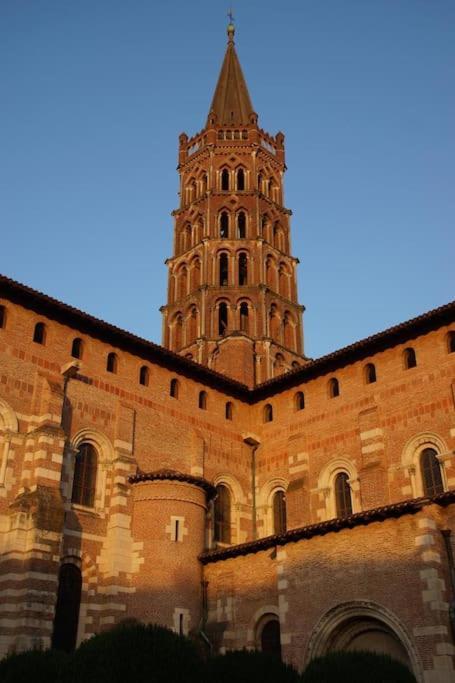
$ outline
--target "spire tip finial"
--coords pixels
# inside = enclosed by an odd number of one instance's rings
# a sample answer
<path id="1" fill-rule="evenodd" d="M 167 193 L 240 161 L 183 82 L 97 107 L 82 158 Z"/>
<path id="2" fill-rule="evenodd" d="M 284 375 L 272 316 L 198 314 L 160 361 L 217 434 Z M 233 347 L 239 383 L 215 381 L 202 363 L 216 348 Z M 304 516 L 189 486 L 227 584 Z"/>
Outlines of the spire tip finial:
<path id="1" fill-rule="evenodd" d="M 234 22 L 234 17 L 232 9 L 230 9 L 227 14 L 229 21 L 228 28 L 227 26 L 227 31 L 229 42 L 234 42 L 235 27 Z"/>

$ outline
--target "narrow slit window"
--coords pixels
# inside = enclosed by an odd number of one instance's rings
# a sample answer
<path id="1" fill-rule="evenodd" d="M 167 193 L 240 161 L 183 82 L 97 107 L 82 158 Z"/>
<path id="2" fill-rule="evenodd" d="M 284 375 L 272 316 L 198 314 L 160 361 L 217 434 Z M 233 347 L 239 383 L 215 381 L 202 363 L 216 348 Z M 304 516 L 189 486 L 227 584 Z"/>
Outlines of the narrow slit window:
<path id="1" fill-rule="evenodd" d="M 38 322 L 35 326 L 34 330 L 33 341 L 38 344 L 44 345 L 45 344 L 46 336 L 46 327 L 44 323 L 40 322 Z"/>
<path id="2" fill-rule="evenodd" d="M 71 356 L 77 359 L 81 359 L 82 358 L 83 348 L 83 343 L 82 339 L 78 338 L 75 338 L 72 343 Z"/>
<path id="3" fill-rule="evenodd" d="M 448 353 L 455 353 L 455 331 L 449 331 L 447 339 L 448 347 Z M 0 326 L 1 328 L 1 324 L 0 322 Z"/>
<path id="4" fill-rule="evenodd" d="M 173 378 L 170 383 L 170 397 L 178 399 L 179 395 L 179 383 L 177 379 Z"/>
<path id="5" fill-rule="evenodd" d="M 267 423 L 273 421 L 273 408 L 271 404 L 267 404 L 264 406 L 263 413 L 263 419 L 264 423 Z"/>
<path id="6" fill-rule="evenodd" d="M 200 409 L 205 410 L 207 409 L 207 394 L 204 390 L 199 393 L 198 405 Z"/>
<path id="7" fill-rule="evenodd" d="M 118 369 L 118 360 L 117 355 L 113 352 L 112 352 L 108 354 L 106 367 L 107 371 L 111 373 L 116 374 Z"/>
<path id="8" fill-rule="evenodd" d="M 337 378 L 331 378 L 329 381 L 329 394 L 330 398 L 334 398 L 339 396 L 340 395 L 340 391 L 339 382 Z"/>
<path id="9" fill-rule="evenodd" d="M 230 402 L 226 402 L 225 407 L 225 419 L 228 420 L 232 421 L 233 417 L 233 404 Z"/>
<path id="10" fill-rule="evenodd" d="M 147 366 L 143 366 L 140 368 L 139 377 L 139 383 L 144 386 L 148 386 L 149 384 L 149 369 Z"/>
<path id="11" fill-rule="evenodd" d="M 300 411 L 304 409 L 305 407 L 305 401 L 304 392 L 300 391 L 296 393 L 295 398 L 295 407 L 296 411 Z"/>
<path id="12" fill-rule="evenodd" d="M 249 312 L 248 303 L 242 302 L 240 306 L 240 329 L 242 332 L 249 333 Z"/>
<path id="13" fill-rule="evenodd" d="M 6 310 L 4 306 L 2 304 L 0 307 L 0 329 L 4 328 L 6 324 Z"/>
<path id="14" fill-rule="evenodd" d="M 376 369 L 374 364 L 370 363 L 368 363 L 365 367 L 365 380 L 367 384 L 375 383 L 377 378 L 376 377 Z"/>
<path id="15" fill-rule="evenodd" d="M 417 363 L 416 359 L 416 355 L 415 351 L 412 347 L 408 347 L 403 351 L 404 365 L 405 369 L 410 369 L 416 367 Z"/>

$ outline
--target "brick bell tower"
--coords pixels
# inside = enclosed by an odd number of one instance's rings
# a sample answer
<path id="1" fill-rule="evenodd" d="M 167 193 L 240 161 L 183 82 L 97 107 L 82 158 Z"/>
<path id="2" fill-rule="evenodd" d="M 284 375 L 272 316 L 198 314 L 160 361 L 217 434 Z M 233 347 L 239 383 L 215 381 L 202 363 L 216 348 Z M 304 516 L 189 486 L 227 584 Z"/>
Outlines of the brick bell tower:
<path id="1" fill-rule="evenodd" d="M 227 30 L 228 44 L 205 128 L 191 138 L 182 132 L 179 140 L 180 207 L 175 212 L 174 255 L 166 261 L 169 271 L 167 306 L 162 306 L 164 346 L 213 369 L 252 386 L 304 364 L 302 329 L 302 308 L 297 300 L 296 267 L 299 261 L 290 254 L 290 210 L 283 205 L 283 178 L 285 170 L 284 135 L 280 132 L 273 136 L 260 129 L 234 45 L 235 27 L 230 23 Z"/>

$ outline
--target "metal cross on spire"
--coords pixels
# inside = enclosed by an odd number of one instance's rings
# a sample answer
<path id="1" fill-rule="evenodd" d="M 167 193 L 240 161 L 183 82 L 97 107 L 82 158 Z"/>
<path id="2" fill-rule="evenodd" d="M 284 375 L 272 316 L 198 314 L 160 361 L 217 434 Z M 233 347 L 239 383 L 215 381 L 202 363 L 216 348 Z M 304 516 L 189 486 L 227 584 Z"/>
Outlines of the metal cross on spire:
<path id="1" fill-rule="evenodd" d="M 233 24 L 234 22 L 234 17 L 232 8 L 228 11 L 227 15 L 229 19 L 230 24 Z"/>

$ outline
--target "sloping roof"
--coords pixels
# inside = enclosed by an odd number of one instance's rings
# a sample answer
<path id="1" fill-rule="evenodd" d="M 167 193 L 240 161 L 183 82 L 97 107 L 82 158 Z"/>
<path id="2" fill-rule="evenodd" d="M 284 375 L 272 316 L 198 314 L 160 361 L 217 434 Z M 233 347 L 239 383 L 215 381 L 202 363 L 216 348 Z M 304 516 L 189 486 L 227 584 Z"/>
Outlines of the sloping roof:
<path id="1" fill-rule="evenodd" d="M 341 368 L 398 344 L 404 343 L 445 325 L 455 322 L 455 301 L 435 309 L 322 357 L 308 362 L 300 368 L 268 381 L 251 390 L 245 385 L 156 344 L 90 315 L 5 276 L 0 274 L 0 296 L 63 324 L 99 339 L 118 348 L 167 368 L 248 403 L 253 403 Z"/>
<path id="2" fill-rule="evenodd" d="M 254 111 L 248 89 L 236 51 L 233 39 L 234 31 L 232 26 L 228 31 L 229 39 L 224 59 L 212 101 L 209 114 L 212 112 L 217 116 L 217 124 L 222 125 L 245 125 L 249 122 L 250 116 Z"/>
<path id="3" fill-rule="evenodd" d="M 363 511 L 344 518 L 336 518 L 322 522 L 290 530 L 282 534 L 269 536 L 253 541 L 221 549 L 203 552 L 199 557 L 200 561 L 205 564 L 271 549 L 292 542 L 310 539 L 314 537 L 369 524 L 387 519 L 400 517 L 407 514 L 415 514 L 427 505 L 436 504 L 442 507 L 455 503 L 455 490 L 451 490 L 430 498 L 424 497 L 406 500 L 401 502 Z"/>

